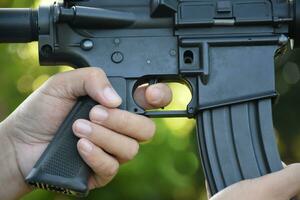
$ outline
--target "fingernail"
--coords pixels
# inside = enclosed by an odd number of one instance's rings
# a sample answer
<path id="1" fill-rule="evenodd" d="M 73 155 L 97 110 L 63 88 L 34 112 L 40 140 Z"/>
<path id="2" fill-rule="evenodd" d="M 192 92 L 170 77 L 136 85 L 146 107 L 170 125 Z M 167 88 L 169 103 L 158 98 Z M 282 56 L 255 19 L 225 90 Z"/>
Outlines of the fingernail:
<path id="1" fill-rule="evenodd" d="M 85 122 L 81 121 L 77 121 L 75 124 L 75 132 L 79 134 L 80 135 L 87 135 L 91 134 L 92 130 L 92 127 L 88 124 Z"/>
<path id="2" fill-rule="evenodd" d="M 85 140 L 80 140 L 79 144 L 79 148 L 81 149 L 84 154 L 87 154 L 91 152 L 93 147 L 92 146 L 92 145 L 89 141 Z"/>
<path id="3" fill-rule="evenodd" d="M 108 86 L 109 87 L 106 87 L 103 91 L 104 96 L 108 102 L 112 104 L 117 106 L 121 104 L 122 99 L 121 98 L 114 89 Z"/>
<path id="4" fill-rule="evenodd" d="M 105 121 L 108 117 L 108 112 L 100 106 L 97 106 L 93 108 L 92 112 L 91 116 L 92 115 L 93 120 L 95 120 L 97 122 L 101 122 Z"/>
<path id="5" fill-rule="evenodd" d="M 163 98 L 163 94 L 160 89 L 156 88 L 152 88 L 151 91 L 150 99 L 151 103 L 156 103 L 160 102 Z"/>

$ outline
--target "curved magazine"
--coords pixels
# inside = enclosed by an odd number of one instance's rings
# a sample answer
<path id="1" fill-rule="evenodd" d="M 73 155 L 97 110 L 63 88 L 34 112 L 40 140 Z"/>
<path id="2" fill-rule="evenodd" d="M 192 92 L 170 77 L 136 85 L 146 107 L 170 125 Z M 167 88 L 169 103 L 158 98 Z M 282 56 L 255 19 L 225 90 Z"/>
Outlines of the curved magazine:
<path id="1" fill-rule="evenodd" d="M 263 99 L 239 104 L 231 105 L 203 111 L 197 118 L 198 139 L 203 166 L 210 191 L 212 195 L 228 186 L 245 179 L 249 179 L 259 177 L 269 173 L 277 171 L 282 169 L 282 165 L 275 140 L 272 118 L 272 99 Z"/>

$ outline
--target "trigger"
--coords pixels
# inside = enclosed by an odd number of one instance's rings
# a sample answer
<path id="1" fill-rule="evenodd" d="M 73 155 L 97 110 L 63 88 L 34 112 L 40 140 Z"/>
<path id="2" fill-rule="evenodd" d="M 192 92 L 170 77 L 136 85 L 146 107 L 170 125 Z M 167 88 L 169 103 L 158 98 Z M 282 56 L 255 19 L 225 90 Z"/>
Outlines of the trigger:
<path id="1" fill-rule="evenodd" d="M 148 81 L 149 86 L 150 85 L 153 85 L 159 83 L 159 80 L 157 79 L 152 79 Z"/>
<path id="2" fill-rule="evenodd" d="M 160 82 L 158 79 L 152 79 L 148 81 L 149 86 L 152 85 L 156 84 Z M 161 109 L 164 109 L 166 107 L 161 107 Z"/>

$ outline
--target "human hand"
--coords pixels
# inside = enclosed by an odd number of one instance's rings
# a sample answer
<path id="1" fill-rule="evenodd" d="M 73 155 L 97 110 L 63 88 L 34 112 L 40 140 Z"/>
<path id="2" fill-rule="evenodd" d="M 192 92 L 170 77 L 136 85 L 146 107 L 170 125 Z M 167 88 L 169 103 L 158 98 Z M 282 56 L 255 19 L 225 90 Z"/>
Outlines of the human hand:
<path id="1" fill-rule="evenodd" d="M 213 196 L 210 200 L 241 200 L 239 199 L 248 200 L 289 200 L 296 196 L 295 200 L 300 198 L 300 162 L 299 164 L 295 164 L 288 166 L 284 169 L 278 172 L 274 173 L 258 178 L 250 180 L 246 180 L 235 184 L 227 188 Z"/>
<path id="2" fill-rule="evenodd" d="M 78 150 L 83 159 L 93 170 L 94 174 L 89 180 L 89 188 L 92 189 L 106 185 L 116 174 L 120 164 L 128 161 L 134 158 L 138 151 L 139 147 L 139 142 L 151 139 L 155 131 L 155 125 L 151 120 L 145 117 L 117 109 L 121 103 L 121 99 L 112 88 L 104 72 L 98 68 L 83 68 L 64 73 L 58 74 L 49 79 L 46 83 L 31 95 L 1 124 L 1 132 L 5 132 L 3 136 L 7 137 L 13 147 L 14 156 L 22 179 L 27 175 L 52 139 L 59 126 L 72 108 L 76 101 L 77 97 L 88 95 L 101 104 L 93 108 L 90 113 L 90 121 L 81 119 L 76 121 L 73 125 L 73 130 L 80 139 L 77 145 Z M 172 94 L 169 88 L 164 84 L 158 84 L 147 87 L 146 86 L 138 88 L 134 96 L 139 105 L 146 109 L 157 108 L 165 106 L 171 101 Z M 0 173 L 0 187 L 1 185 L 1 175 Z"/>

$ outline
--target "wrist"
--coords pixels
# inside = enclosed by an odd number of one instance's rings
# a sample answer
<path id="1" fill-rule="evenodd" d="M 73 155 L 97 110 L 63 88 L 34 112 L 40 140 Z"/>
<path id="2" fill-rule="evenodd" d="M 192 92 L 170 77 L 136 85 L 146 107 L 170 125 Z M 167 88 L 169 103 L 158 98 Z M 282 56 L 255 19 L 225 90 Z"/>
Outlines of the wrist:
<path id="1" fill-rule="evenodd" d="M 24 177 L 20 170 L 16 155 L 15 148 L 12 138 L 9 131 L 13 130 L 13 127 L 10 127 L 9 123 L 6 120 L 0 123 L 0 170 L 0 194 L 1 198 L 9 200 L 10 199 L 17 199 L 26 193 L 27 193 L 31 190 L 24 181 Z"/>

